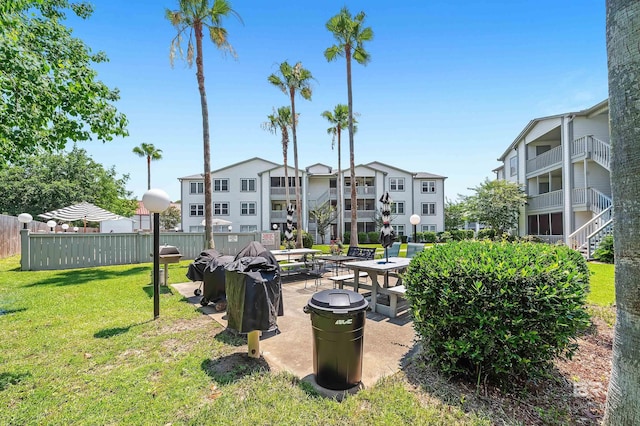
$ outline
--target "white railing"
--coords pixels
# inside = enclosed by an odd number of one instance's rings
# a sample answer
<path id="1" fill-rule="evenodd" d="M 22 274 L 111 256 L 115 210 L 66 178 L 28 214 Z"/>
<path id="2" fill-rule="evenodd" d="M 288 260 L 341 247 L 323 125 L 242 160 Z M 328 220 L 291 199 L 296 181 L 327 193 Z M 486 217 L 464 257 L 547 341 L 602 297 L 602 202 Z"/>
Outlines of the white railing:
<path id="1" fill-rule="evenodd" d="M 358 210 L 357 213 L 357 218 L 364 218 L 371 219 L 375 218 L 376 212 L 375 210 Z M 350 219 L 351 217 L 351 210 L 345 210 L 344 214 L 344 218 L 346 219 Z"/>
<path id="2" fill-rule="evenodd" d="M 585 205 L 587 202 L 587 192 L 588 188 L 574 188 L 572 191 L 572 205 Z"/>
<path id="3" fill-rule="evenodd" d="M 286 188 L 282 187 L 271 187 L 270 190 L 270 194 L 273 195 L 280 195 L 284 196 L 286 193 Z M 295 187 L 289 187 L 289 195 L 291 195 L 295 196 Z M 302 194 L 302 190 L 301 188 L 301 192 Z"/>
<path id="4" fill-rule="evenodd" d="M 271 221 L 272 220 L 276 220 L 280 219 L 284 220 L 286 218 L 286 214 L 287 214 L 286 210 L 272 210 L 270 214 Z"/>
<path id="5" fill-rule="evenodd" d="M 604 210 L 582 226 L 572 233 L 567 238 L 567 243 L 571 248 L 578 249 L 586 246 L 590 236 L 605 227 L 608 222 L 612 220 L 613 212 L 612 205 L 610 207 Z"/>
<path id="6" fill-rule="evenodd" d="M 554 191 L 530 197 L 528 203 L 529 209 L 534 210 L 549 208 L 559 207 L 563 207 L 563 190 Z"/>
<path id="7" fill-rule="evenodd" d="M 591 159 L 608 170 L 610 170 L 611 148 L 608 143 L 598 139 L 591 135 L 587 135 L 576 139 L 572 142 L 571 149 L 571 153 L 572 157 L 576 157 L 585 155 L 589 155 Z"/>
<path id="8" fill-rule="evenodd" d="M 613 233 L 613 219 L 610 219 L 599 229 L 587 237 L 586 247 L 587 253 L 587 259 L 593 259 L 593 253 L 597 247 L 604 237 Z"/>
<path id="9" fill-rule="evenodd" d="M 608 196 L 594 188 L 575 188 L 572 192 L 572 205 L 586 205 L 587 208 L 597 214 L 601 213 L 612 205 L 612 199 Z"/>
<path id="10" fill-rule="evenodd" d="M 535 157 L 531 159 L 527 160 L 527 164 L 526 169 L 527 173 L 531 173 L 562 162 L 562 146 L 558 146 L 547 151 L 542 154 Z"/>

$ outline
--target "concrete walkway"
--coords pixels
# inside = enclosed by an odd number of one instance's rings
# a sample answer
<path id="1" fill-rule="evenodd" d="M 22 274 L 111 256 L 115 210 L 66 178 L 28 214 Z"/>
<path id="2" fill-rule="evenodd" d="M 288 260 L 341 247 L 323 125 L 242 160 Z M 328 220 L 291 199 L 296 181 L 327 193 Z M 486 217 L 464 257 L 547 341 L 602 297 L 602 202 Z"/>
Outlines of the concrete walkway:
<path id="1" fill-rule="evenodd" d="M 331 281 L 323 279 L 317 290 L 313 279 L 309 279 L 305 286 L 305 280 L 293 281 L 287 277 L 282 283 L 284 302 L 284 316 L 278 317 L 277 322 L 280 333 L 263 334 L 260 343 L 260 349 L 265 360 L 273 371 L 288 371 L 298 377 L 315 385 L 313 370 L 313 340 L 310 315 L 304 313 L 303 309 L 315 292 L 334 288 Z M 381 377 L 393 375 L 400 369 L 406 356 L 415 348 L 415 335 L 408 311 L 404 310 L 395 318 L 389 318 L 377 313 L 367 312 L 364 334 L 364 349 L 362 375 L 362 386 L 371 388 Z M 203 312 L 226 328 L 227 324 L 225 312 L 215 312 L 214 306 L 200 307 L 200 298 L 193 295 L 199 283 L 172 284 L 175 289 Z"/>

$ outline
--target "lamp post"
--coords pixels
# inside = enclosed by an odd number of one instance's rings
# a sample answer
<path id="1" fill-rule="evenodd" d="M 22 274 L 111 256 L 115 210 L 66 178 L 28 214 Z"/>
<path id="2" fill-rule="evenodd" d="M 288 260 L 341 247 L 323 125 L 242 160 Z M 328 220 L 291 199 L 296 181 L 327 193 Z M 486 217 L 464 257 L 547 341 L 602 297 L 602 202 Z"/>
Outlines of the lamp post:
<path id="1" fill-rule="evenodd" d="M 410 216 L 410 222 L 413 226 L 413 243 L 417 242 L 417 225 L 421 222 L 421 218 L 418 214 L 414 214 Z"/>
<path id="2" fill-rule="evenodd" d="M 33 220 L 32 214 L 31 216 L 29 213 L 22 213 L 18 215 L 18 221 L 23 224 L 23 229 L 27 229 L 27 225 Z"/>
<path id="3" fill-rule="evenodd" d="M 50 229 L 51 227 L 51 231 L 53 234 L 54 230 L 55 226 L 56 226 L 56 222 L 53 220 L 49 220 L 46 224 Z"/>
<path id="4" fill-rule="evenodd" d="M 160 189 L 150 189 L 143 195 L 142 200 L 143 204 L 146 209 L 153 213 L 154 242 L 153 243 L 154 248 L 153 257 L 153 276 L 154 298 L 154 319 L 159 318 L 159 281 L 160 277 L 159 272 L 159 228 L 160 223 L 159 218 L 160 213 L 168 208 L 170 204 L 170 200 L 168 194 L 164 191 Z"/>

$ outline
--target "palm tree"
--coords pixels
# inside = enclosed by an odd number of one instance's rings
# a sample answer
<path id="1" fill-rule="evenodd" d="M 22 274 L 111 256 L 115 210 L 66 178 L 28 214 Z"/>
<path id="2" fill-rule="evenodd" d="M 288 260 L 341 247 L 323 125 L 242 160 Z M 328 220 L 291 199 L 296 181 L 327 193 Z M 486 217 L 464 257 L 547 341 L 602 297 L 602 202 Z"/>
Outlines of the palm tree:
<path id="1" fill-rule="evenodd" d="M 365 65 L 369 62 L 370 56 L 363 46 L 364 42 L 373 40 L 373 30 L 369 27 L 363 27 L 365 12 L 360 12 L 353 18 L 346 6 L 326 23 L 326 28 L 333 34 L 338 43 L 326 49 L 324 53 L 326 59 L 331 62 L 341 56 L 345 57 L 346 61 L 348 100 L 348 117 L 350 160 L 351 202 L 351 221 L 350 246 L 358 246 L 357 225 L 357 202 L 356 197 L 354 147 L 354 129 L 352 99 L 351 64 L 351 58 L 355 59 L 359 63 Z"/>
<path id="2" fill-rule="evenodd" d="M 162 157 L 162 150 L 156 149 L 153 144 L 141 143 L 141 145 L 134 147 L 132 151 L 140 157 L 146 157 L 147 161 L 148 181 L 148 189 L 151 189 L 150 165 L 152 160 L 160 160 Z"/>
<path id="3" fill-rule="evenodd" d="M 280 64 L 279 69 L 280 75 L 272 74 L 268 77 L 268 81 L 273 85 L 277 87 L 290 98 L 292 117 L 297 117 L 295 110 L 295 96 L 298 94 L 307 100 L 311 100 L 312 91 L 310 86 L 310 82 L 313 78 L 311 72 L 302 67 L 301 62 L 296 63 L 293 67 L 286 61 Z M 296 120 L 292 122 L 293 147 L 294 155 L 295 177 L 296 208 L 296 212 L 298 228 L 302 226 L 302 215 L 301 210 L 299 170 L 297 149 Z M 302 230 L 300 228 L 297 237 L 296 246 L 302 248 Z"/>
<path id="4" fill-rule="evenodd" d="M 348 120 L 349 116 L 348 111 L 348 106 L 343 104 L 338 104 L 335 107 L 333 112 L 326 110 L 321 115 L 328 120 L 331 125 L 327 130 L 328 134 L 332 135 L 332 149 L 333 149 L 337 136 L 338 166 L 338 176 L 337 185 L 338 189 L 337 198 L 337 237 L 338 241 L 342 241 L 344 231 L 343 222 L 344 220 L 342 211 L 343 197 L 342 190 L 343 192 L 341 161 L 341 133 L 344 128 L 348 127 Z M 354 133 L 357 132 L 356 120 L 354 118 Z"/>
<path id="5" fill-rule="evenodd" d="M 177 36 L 171 41 L 170 60 L 172 67 L 177 49 L 181 57 L 186 60 L 190 68 L 193 63 L 194 46 L 193 42 L 195 37 L 196 66 L 197 70 L 196 75 L 200 94 L 203 131 L 205 206 L 205 231 L 208 248 L 214 248 L 212 220 L 212 189 L 210 167 L 210 144 L 208 107 L 204 82 L 203 49 L 203 28 L 208 29 L 210 39 L 218 49 L 236 56 L 234 49 L 229 43 L 227 31 L 222 25 L 222 20 L 230 15 L 234 16 L 242 22 L 241 18 L 231 7 L 230 3 L 226 0 L 214 0 L 212 6 L 208 0 L 178 0 L 179 5 L 177 10 L 166 10 L 166 16 L 177 31 Z M 187 52 L 186 59 L 182 50 L 183 34 L 188 34 Z"/>
<path id="6" fill-rule="evenodd" d="M 286 205 L 290 205 L 288 174 L 288 161 L 289 129 L 292 128 L 292 121 L 291 108 L 287 106 L 279 107 L 277 111 L 274 109 L 273 114 L 268 115 L 268 121 L 262 124 L 262 128 L 275 135 L 279 130 L 282 137 L 281 141 L 282 145 L 285 180 L 285 189 Z"/>
<path id="7" fill-rule="evenodd" d="M 638 167 L 640 155 L 640 112 L 638 108 L 640 93 L 636 79 L 640 72 L 640 55 L 638 49 L 640 42 L 640 2 L 633 0 L 607 0 L 606 5 L 606 32 L 608 60 L 609 106 L 610 128 L 612 147 L 611 178 L 614 212 L 614 231 L 616 318 L 614 333 L 612 368 L 604 420 L 604 425 L 623 425 L 640 424 L 640 406 L 637 401 L 640 394 L 640 344 L 640 292 L 637 287 L 640 274 L 640 239 L 638 232 L 640 225 L 640 176 Z"/>

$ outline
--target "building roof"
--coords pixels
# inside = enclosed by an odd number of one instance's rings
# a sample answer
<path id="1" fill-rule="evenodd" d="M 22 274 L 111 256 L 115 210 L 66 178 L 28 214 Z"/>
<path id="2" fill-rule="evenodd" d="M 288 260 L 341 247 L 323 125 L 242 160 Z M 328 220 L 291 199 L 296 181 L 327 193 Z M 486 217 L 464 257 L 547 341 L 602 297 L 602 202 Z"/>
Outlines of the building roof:
<path id="1" fill-rule="evenodd" d="M 213 170 L 212 169 L 211 173 L 217 173 L 224 170 L 235 167 L 242 164 L 257 160 L 262 161 L 269 163 L 275 167 L 272 168 L 277 168 L 279 164 L 259 157 L 252 157 L 252 158 L 245 160 L 229 165 L 223 167 L 219 169 Z M 178 180 L 202 179 L 204 175 L 203 173 L 198 173 L 200 174 L 191 175 L 179 178 Z"/>
<path id="2" fill-rule="evenodd" d="M 414 179 L 423 179 L 427 178 L 432 179 L 446 179 L 447 177 L 434 174 L 426 172 L 411 172 L 379 161 L 375 161 L 367 164 L 368 167 L 373 168 L 377 170 L 376 165 L 378 164 L 388 168 L 394 169 L 408 174 L 412 174 Z"/>
<path id="3" fill-rule="evenodd" d="M 135 215 L 150 215 L 150 214 L 149 210 L 145 208 L 143 202 L 139 200 L 137 201 L 138 205 L 138 206 L 135 212 Z"/>

